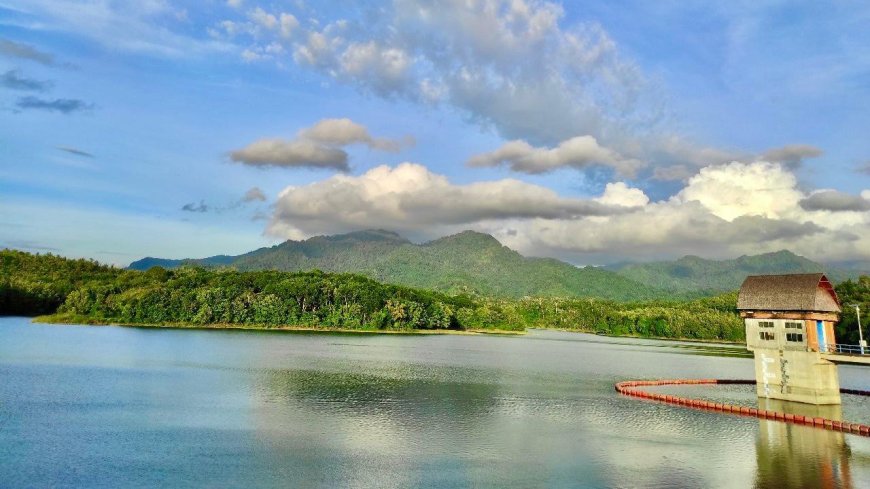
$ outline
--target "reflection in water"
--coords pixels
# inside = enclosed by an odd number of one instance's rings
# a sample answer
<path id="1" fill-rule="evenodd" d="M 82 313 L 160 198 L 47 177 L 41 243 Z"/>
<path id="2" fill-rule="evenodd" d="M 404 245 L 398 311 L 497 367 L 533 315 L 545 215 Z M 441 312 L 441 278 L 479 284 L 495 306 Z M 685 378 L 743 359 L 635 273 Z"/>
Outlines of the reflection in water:
<path id="1" fill-rule="evenodd" d="M 734 348 L 535 331 L 524 337 L 442 336 L 377 336 L 169 330 L 36 325 L 20 318 L 0 318 L 0 487 L 202 487 L 399 488 L 658 487 L 799 487 L 829 485 L 870 487 L 870 439 L 771 422 L 738 417 L 625 398 L 613 390 L 615 381 L 638 378 L 752 378 L 753 361 L 735 356 Z M 755 391 L 747 385 L 673 393 L 747 405 L 755 402 Z M 870 423 L 870 398 L 844 398 L 844 418 L 855 422 Z M 868 370 L 841 368 L 843 386 L 870 390 Z"/>
<path id="2" fill-rule="evenodd" d="M 835 488 L 853 488 L 850 470 L 851 454 L 845 433 L 761 419 L 759 423 L 759 431 L 756 443 L 757 457 L 757 470 L 756 487 L 763 488 L 800 487 Z M 770 399 L 759 398 L 759 408 L 791 414 L 824 418 L 843 421 L 841 405 L 820 406 Z"/>
<path id="3" fill-rule="evenodd" d="M 499 398 L 497 385 L 471 382 L 455 382 L 409 377 L 392 377 L 351 372 L 330 372 L 306 370 L 270 370 L 258 379 L 256 391 L 262 406 L 256 419 L 260 439 L 266 442 L 288 476 L 305 472 L 313 486 L 376 487 L 439 487 L 450 481 L 454 483 L 470 470 L 464 465 L 469 453 L 480 449 L 477 430 L 488 427 L 487 414 Z"/>

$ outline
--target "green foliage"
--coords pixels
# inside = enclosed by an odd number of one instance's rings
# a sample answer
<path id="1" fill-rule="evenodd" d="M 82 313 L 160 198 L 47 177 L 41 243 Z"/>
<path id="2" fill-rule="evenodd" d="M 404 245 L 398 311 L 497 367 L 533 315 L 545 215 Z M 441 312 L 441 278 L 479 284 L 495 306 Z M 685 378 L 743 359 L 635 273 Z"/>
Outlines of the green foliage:
<path id="1" fill-rule="evenodd" d="M 858 305 L 861 313 L 861 323 L 865 340 L 870 340 L 870 335 L 867 330 L 870 326 L 870 276 L 863 275 L 854 281 L 848 280 L 835 286 L 836 291 L 842 305 L 841 321 L 837 325 L 836 336 L 838 343 L 855 345 L 859 343 L 858 321 L 854 305 Z"/>
<path id="2" fill-rule="evenodd" d="M 303 241 L 288 241 L 276 246 L 261 249 L 236 257 L 217 256 L 200 260 L 163 260 L 148 258 L 132 263 L 130 268 L 144 270 L 157 265 L 175 267 L 192 264 L 208 267 L 229 267 L 243 271 L 266 270 L 297 271 L 320 269 L 328 272 L 357 273 L 384 282 L 434 290 L 449 294 L 467 294 L 518 299 L 527 296 L 560 297 L 594 297 L 624 301 L 654 299 L 665 295 L 664 291 L 641 284 L 610 271 L 593 267 L 580 268 L 555 259 L 527 258 L 501 244 L 491 235 L 468 231 L 420 245 L 416 245 L 396 234 L 386 231 L 364 231 L 341 235 L 316 237 Z M 682 297 L 688 295 L 670 293 L 670 297 Z"/>
<path id="3" fill-rule="evenodd" d="M 750 256 L 744 256 L 731 260 L 709 260 L 694 256 L 686 256 L 675 261 L 631 264 L 610 268 L 624 277 L 649 286 L 658 288 L 674 293 L 709 294 L 738 289 L 747 275 L 826 272 L 830 279 L 838 282 L 858 274 L 850 271 L 829 268 L 786 250 L 776 252 Z"/>
<path id="4" fill-rule="evenodd" d="M 92 260 L 72 260 L 49 254 L 41 255 L 12 250 L 1 250 L 0 255 L 0 314 L 13 315 L 45 314 L 53 312 L 65 301 L 70 292 L 87 283 L 111 281 L 124 272 L 117 269 L 104 266 Z"/>
<path id="5" fill-rule="evenodd" d="M 470 318 L 464 318 L 467 327 L 494 327 L 510 329 L 522 324 L 524 328 L 551 328 L 592 332 L 611 335 L 733 341 L 741 341 L 745 339 L 743 322 L 735 312 L 736 294 L 727 294 L 721 297 L 685 302 L 665 302 L 661 301 L 626 303 L 595 299 L 577 299 L 527 298 L 517 301 L 490 299 L 480 299 L 480 306 Z M 732 297 L 734 298 L 729 308 L 719 307 Z"/>
<path id="6" fill-rule="evenodd" d="M 490 298 L 448 294 L 385 284 L 360 275 L 324 273 L 320 271 L 298 272 L 260 271 L 242 272 L 226 269 L 183 268 L 168 270 L 154 266 L 147 271 L 119 270 L 83 260 L 69 260 L 49 255 L 35 255 L 9 250 L 1 252 L 4 273 L 0 291 L 0 314 L 43 314 L 57 311 L 76 322 L 173 325 L 205 325 L 222 324 L 261 328 L 296 326 L 369 330 L 456 329 L 491 329 L 519 331 L 529 328 L 555 328 L 607 334 L 738 341 L 743 338 L 743 324 L 735 312 L 736 292 L 692 301 L 651 301 L 623 303 L 604 299 L 527 297 L 520 299 Z"/>

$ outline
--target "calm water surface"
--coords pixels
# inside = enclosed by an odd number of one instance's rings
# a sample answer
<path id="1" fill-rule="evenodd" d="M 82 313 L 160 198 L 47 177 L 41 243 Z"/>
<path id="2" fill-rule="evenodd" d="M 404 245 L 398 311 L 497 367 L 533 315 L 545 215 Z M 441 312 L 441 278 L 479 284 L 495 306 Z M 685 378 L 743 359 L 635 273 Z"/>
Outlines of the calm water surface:
<path id="1" fill-rule="evenodd" d="M 0 318 L 0 487 L 297 487 L 301 488 L 408 487 L 870 487 L 870 439 L 766 421 L 691 410 L 618 396 L 612 386 L 619 380 L 645 378 L 753 378 L 752 361 L 737 348 L 606 338 L 581 334 L 535 331 L 524 337 L 301 334 L 38 325 L 24 318 Z M 672 388 L 672 392 L 755 405 L 756 401 L 750 386 Z M 841 415 L 849 421 L 870 423 L 870 400 L 845 396 Z M 870 368 L 839 367 L 842 386 L 870 390 Z"/>

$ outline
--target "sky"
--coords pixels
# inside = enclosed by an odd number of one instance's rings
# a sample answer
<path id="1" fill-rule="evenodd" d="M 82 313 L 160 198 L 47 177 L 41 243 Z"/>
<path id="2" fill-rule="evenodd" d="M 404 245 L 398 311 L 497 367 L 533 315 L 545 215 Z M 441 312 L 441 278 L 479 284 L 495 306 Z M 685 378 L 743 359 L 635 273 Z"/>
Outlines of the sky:
<path id="1" fill-rule="evenodd" d="M 91 258 L 120 266 L 145 256 L 177 258 L 241 253 L 287 240 L 373 228 L 393 230 L 418 243 L 467 229 L 486 232 L 525 255 L 555 257 L 580 265 L 672 259 L 688 254 L 719 259 L 786 249 L 825 263 L 870 263 L 870 21 L 867 2 L 691 1 L 554 2 L 526 0 L 396 0 L 392 2 L 211 0 L 187 1 L 153 0 L 0 0 L 0 247 Z"/>

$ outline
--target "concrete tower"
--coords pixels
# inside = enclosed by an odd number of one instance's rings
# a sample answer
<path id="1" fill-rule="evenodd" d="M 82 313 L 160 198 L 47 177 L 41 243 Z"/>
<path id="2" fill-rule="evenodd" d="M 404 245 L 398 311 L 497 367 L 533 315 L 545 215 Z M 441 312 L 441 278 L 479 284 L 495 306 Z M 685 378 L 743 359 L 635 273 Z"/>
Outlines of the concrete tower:
<path id="1" fill-rule="evenodd" d="M 834 324 L 838 321 L 841 310 L 839 300 L 831 284 L 823 273 L 809 274 L 769 275 L 747 277 L 740 289 L 737 308 L 745 322 L 747 348 L 754 353 L 758 397 L 821 405 L 841 404 L 837 366 L 824 357 L 827 352 L 835 351 L 836 343 Z"/>

